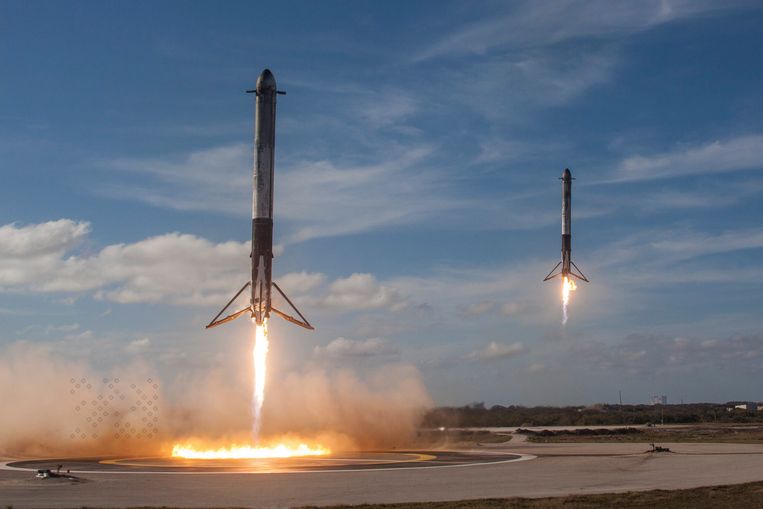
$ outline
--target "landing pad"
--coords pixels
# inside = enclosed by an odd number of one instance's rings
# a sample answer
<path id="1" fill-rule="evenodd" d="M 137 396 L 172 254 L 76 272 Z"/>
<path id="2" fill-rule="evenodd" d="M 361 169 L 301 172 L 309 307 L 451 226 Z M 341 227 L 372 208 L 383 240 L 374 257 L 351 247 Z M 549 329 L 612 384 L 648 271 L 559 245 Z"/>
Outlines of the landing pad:
<path id="1" fill-rule="evenodd" d="M 3 464 L 6 469 L 21 470 L 55 469 L 60 463 L 73 474 L 98 473 L 214 474 L 269 473 L 373 471 L 378 470 L 460 467 L 510 462 L 532 459 L 531 455 L 461 451 L 375 451 L 337 453 L 325 456 L 270 459 L 235 459 L 213 460 L 186 459 L 167 457 L 98 458 L 54 459 L 13 461 Z"/>

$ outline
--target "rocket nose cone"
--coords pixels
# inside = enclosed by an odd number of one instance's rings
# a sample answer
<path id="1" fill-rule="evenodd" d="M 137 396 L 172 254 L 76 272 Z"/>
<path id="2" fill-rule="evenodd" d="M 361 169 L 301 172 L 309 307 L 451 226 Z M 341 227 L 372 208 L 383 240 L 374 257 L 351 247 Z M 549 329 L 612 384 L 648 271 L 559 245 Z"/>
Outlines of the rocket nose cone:
<path id="1" fill-rule="evenodd" d="M 569 169 L 565 169 L 563 173 L 562 178 L 563 178 L 567 179 L 571 177 L 571 173 Z"/>
<path id="2" fill-rule="evenodd" d="M 257 92 L 272 91 L 276 91 L 276 82 L 273 73 L 269 69 L 265 69 L 258 78 L 256 86 Z"/>

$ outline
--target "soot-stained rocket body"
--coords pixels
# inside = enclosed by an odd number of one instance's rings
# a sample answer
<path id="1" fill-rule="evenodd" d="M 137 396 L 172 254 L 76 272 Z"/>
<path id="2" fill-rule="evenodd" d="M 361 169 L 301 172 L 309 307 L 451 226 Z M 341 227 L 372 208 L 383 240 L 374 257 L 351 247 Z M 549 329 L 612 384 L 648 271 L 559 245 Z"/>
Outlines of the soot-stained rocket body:
<path id="1" fill-rule="evenodd" d="M 293 323 L 312 330 L 311 325 L 272 279 L 273 249 L 273 215 L 276 99 L 277 95 L 286 93 L 277 90 L 275 78 L 270 70 L 265 69 L 258 78 L 255 90 L 246 91 L 256 94 L 254 150 L 251 259 L 251 278 L 206 327 L 210 328 L 225 323 L 249 312 L 256 325 L 263 325 L 272 312 Z M 245 308 L 230 315 L 220 318 L 241 293 L 247 289 L 251 289 L 250 305 Z M 276 289 L 297 314 L 299 319 L 289 315 L 272 306 L 271 293 L 272 288 Z"/>

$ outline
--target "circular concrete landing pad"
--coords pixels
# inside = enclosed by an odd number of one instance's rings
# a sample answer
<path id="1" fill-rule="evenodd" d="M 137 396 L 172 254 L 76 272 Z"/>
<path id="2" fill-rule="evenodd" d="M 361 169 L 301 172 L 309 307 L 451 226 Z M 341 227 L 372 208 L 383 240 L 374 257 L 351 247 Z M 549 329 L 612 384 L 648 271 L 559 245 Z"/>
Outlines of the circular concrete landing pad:
<path id="1" fill-rule="evenodd" d="M 375 452 L 358 452 L 336 453 L 328 456 L 275 459 L 211 460 L 194 460 L 166 457 L 102 458 L 53 459 L 13 461 L 3 464 L 4 468 L 15 470 L 55 469 L 60 463 L 73 474 L 94 473 L 140 473 L 175 474 L 192 473 L 197 474 L 321 472 L 332 471 L 365 471 L 459 467 L 503 463 L 533 459 L 532 455 L 477 451 L 379 451 Z"/>

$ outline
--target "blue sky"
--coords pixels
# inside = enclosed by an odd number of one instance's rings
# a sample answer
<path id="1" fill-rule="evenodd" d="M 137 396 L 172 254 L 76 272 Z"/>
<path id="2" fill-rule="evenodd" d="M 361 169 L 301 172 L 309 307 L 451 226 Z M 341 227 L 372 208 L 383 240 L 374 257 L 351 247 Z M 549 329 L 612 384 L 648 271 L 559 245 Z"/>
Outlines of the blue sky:
<path id="1" fill-rule="evenodd" d="M 763 380 L 763 232 L 761 204 L 763 155 L 763 11 L 752 2 L 566 2 L 255 2 L 0 3 L 0 345 L 35 345 L 102 370 L 139 359 L 161 376 L 234 364 L 248 346 L 249 325 L 243 322 L 209 332 L 202 327 L 247 279 L 253 100 L 243 93 L 268 66 L 287 95 L 278 99 L 275 274 L 317 327 L 315 334 L 274 323 L 271 378 L 316 365 L 359 371 L 401 363 L 415 365 L 435 403 L 565 404 L 615 401 L 620 389 L 626 402 L 645 402 L 654 392 L 689 401 L 760 399 Z M 559 258 L 560 175 L 565 166 L 573 170 L 573 258 L 592 281 L 573 294 L 569 324 L 562 328 L 558 284 L 540 282 Z"/>

